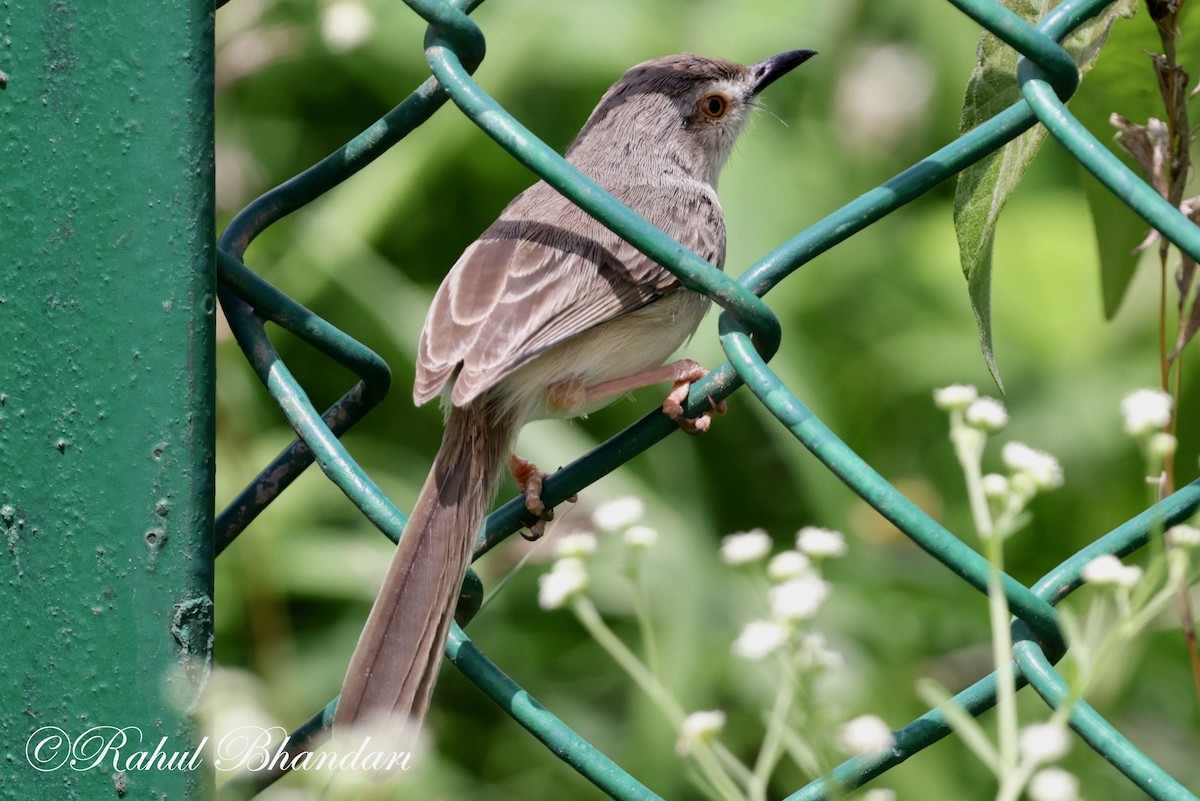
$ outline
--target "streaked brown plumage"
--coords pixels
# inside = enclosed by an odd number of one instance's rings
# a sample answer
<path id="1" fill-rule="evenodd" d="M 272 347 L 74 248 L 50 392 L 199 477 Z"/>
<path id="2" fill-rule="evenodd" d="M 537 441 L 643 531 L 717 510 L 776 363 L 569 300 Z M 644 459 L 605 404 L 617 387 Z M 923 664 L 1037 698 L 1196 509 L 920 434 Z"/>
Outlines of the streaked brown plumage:
<path id="1" fill-rule="evenodd" d="M 445 434 L 351 661 L 334 719 L 337 730 L 359 722 L 414 733 L 427 709 L 453 609 L 481 523 L 505 459 L 522 424 L 542 416 L 577 415 L 647 383 L 695 380 L 693 368 L 662 364 L 695 330 L 710 303 L 541 181 L 518 196 L 453 266 L 436 294 L 420 339 L 414 397 L 418 406 L 440 395 L 447 413 Z M 715 189 L 717 179 L 759 91 L 814 54 L 796 50 L 748 66 L 686 54 L 658 59 L 633 67 L 604 96 L 565 155 L 569 161 L 619 199 L 704 259 L 721 268 L 725 255 L 725 227 Z"/>

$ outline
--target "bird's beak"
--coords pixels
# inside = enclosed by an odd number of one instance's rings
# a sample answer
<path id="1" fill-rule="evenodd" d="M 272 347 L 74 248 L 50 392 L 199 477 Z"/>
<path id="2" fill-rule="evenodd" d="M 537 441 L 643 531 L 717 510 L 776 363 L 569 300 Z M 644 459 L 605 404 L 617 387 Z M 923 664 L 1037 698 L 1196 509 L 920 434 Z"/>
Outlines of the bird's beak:
<path id="1" fill-rule="evenodd" d="M 768 58 L 751 65 L 749 69 L 754 82 L 752 94 L 757 95 L 768 86 L 793 69 L 817 54 L 816 51 L 802 49 L 785 52 Z"/>

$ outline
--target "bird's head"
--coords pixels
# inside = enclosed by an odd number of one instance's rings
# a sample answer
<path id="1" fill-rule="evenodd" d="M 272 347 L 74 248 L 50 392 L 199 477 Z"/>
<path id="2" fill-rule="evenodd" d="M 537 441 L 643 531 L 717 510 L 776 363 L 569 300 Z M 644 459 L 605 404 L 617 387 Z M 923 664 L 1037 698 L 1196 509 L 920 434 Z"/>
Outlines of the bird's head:
<path id="1" fill-rule="evenodd" d="M 684 54 L 649 60 L 630 69 L 606 92 L 566 155 L 581 166 L 602 161 L 610 166 L 621 161 L 634 165 L 639 161 L 653 167 L 665 159 L 713 186 L 762 90 L 816 53 L 812 50 L 794 50 L 745 66 L 727 60 Z"/>

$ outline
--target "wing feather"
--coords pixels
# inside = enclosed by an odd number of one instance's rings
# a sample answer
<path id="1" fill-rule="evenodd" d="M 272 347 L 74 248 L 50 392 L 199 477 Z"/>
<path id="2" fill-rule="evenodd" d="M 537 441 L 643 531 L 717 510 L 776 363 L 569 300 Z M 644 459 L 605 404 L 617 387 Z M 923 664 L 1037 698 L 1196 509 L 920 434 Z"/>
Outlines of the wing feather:
<path id="1" fill-rule="evenodd" d="M 499 382 L 524 363 L 556 345 L 680 288 L 677 278 L 632 247 L 543 182 L 519 195 L 453 266 L 435 296 L 420 339 L 414 397 L 417 404 L 429 401 L 453 381 L 452 404 L 462 406 Z M 701 182 L 670 186 L 637 186 L 613 193 L 694 252 L 719 267 L 724 263 L 725 231 L 715 192 Z"/>

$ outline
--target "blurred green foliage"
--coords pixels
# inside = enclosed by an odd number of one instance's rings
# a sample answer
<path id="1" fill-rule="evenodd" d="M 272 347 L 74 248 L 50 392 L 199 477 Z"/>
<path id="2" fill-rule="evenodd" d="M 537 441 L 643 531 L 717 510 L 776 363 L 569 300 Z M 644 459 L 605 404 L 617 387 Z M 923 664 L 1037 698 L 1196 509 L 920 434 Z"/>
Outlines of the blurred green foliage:
<path id="1" fill-rule="evenodd" d="M 762 0 L 751 5 L 713 0 L 492 0 L 474 14 L 489 43 L 477 80 L 546 142 L 564 149 L 604 89 L 634 62 L 686 50 L 748 62 L 801 46 L 822 54 L 770 89 L 723 177 L 721 193 L 729 230 L 728 271 L 735 276 L 780 242 L 954 138 L 979 29 L 947 3 L 907 0 L 886 3 Z M 647 503 L 647 523 L 660 531 L 653 592 L 668 682 L 688 708 L 728 710 L 727 744 L 751 759 L 760 733 L 756 672 L 730 655 L 729 643 L 762 599 L 716 559 L 716 541 L 727 532 L 762 526 L 783 544 L 805 523 L 841 528 L 851 541 L 851 555 L 829 569 L 836 589 L 818 621 L 847 659 L 836 680 L 818 690 L 851 716 L 872 711 L 897 728 L 925 711 L 912 688 L 925 675 L 958 690 L 988 671 L 986 602 L 901 536 L 824 470 L 744 391 L 706 437 L 675 436 L 581 494 L 579 511 L 561 517 L 564 530 L 601 500 L 634 493 Z M 1052 452 L 1064 465 L 1067 486 L 1035 501 L 1033 524 L 1010 542 L 1009 572 L 1026 583 L 1147 505 L 1137 446 L 1122 433 L 1117 403 L 1131 389 L 1158 384 L 1155 330 L 1157 271 L 1144 264 L 1115 320 L 1104 321 L 1096 250 L 1083 186 L 1090 181 L 1052 141 L 1043 149 L 1000 220 L 996 238 L 992 323 L 1012 424 L 1003 435 Z M 966 382 L 992 392 L 959 264 L 952 222 L 953 185 L 947 183 L 806 266 L 767 297 L 784 325 L 784 344 L 772 365 L 798 396 L 881 473 L 968 542 L 970 521 L 943 414 L 930 401 L 933 387 Z M 440 438 L 440 412 L 410 403 L 413 354 L 426 307 L 440 278 L 462 250 L 533 177 L 449 105 L 377 163 L 265 233 L 247 252 L 248 266 L 385 357 L 397 379 L 393 394 L 345 439 L 351 452 L 403 509 L 413 502 Z M 428 75 L 421 49 L 423 23 L 402 4 L 380 0 L 233 0 L 218 12 L 218 198 L 222 226 L 244 203 L 325 155 L 378 118 Z M 333 696 L 388 560 L 390 546 L 313 467 L 217 561 L 217 662 L 258 677 L 239 697 L 291 729 Z M 628 770 L 667 799 L 697 797 L 669 730 L 565 613 L 537 609 L 535 555 L 470 627 L 478 644 L 525 688 Z M 445 669 L 427 727 L 437 744 L 416 776 L 373 798 L 592 799 L 599 793 L 535 743 L 451 669 Z M 1093 703 L 1184 784 L 1200 785 L 1198 715 L 1183 639 L 1172 619 L 1129 651 Z M 219 343 L 218 503 L 227 502 L 291 438 L 290 431 L 228 336 Z M 573 459 L 661 402 L 653 388 L 582 420 L 535 422 L 521 435 L 520 452 L 548 469 Z M 994 789 L 987 772 L 950 739 L 878 780 L 905 799 L 988 798 Z M 275 331 L 277 348 L 321 408 L 352 384 L 350 374 Z M 1079 743 L 1068 759 L 1090 801 L 1142 797 Z M 1181 482 L 1195 478 L 1200 435 L 1195 414 L 1196 361 L 1185 358 L 1178 465 Z M 617 567 L 594 591 L 618 631 L 633 632 Z M 477 565 L 488 586 L 509 572 L 527 546 L 510 542 Z M 712 314 L 685 351 L 709 366 L 722 361 Z M 783 796 L 810 778 L 785 769 L 771 791 Z M 289 777 L 269 797 L 293 797 L 306 778 Z M 1039 703 L 1025 692 L 1025 711 L 1040 719 Z M 1149 25 L 1143 14 L 1119 25 Z"/>

